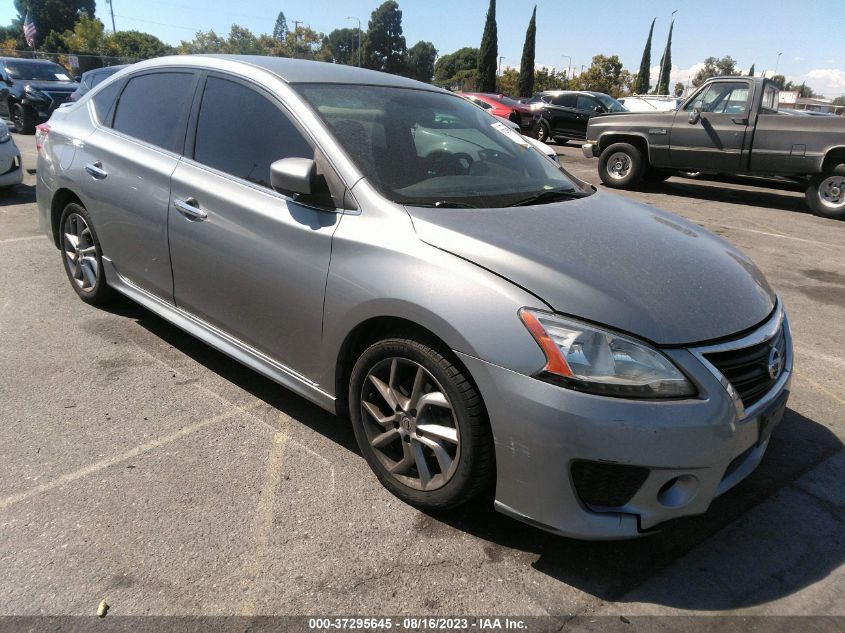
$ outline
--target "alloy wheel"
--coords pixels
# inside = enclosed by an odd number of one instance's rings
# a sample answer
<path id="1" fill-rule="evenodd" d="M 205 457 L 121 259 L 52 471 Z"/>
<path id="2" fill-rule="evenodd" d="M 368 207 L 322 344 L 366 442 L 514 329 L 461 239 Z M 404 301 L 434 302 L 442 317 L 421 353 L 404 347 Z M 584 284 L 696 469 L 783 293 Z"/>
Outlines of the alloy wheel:
<path id="1" fill-rule="evenodd" d="M 91 231 L 85 219 L 79 213 L 69 213 L 65 219 L 63 227 L 63 248 L 70 274 L 79 289 L 85 292 L 90 292 L 95 288 L 99 272 L 99 266 L 96 254 L 96 249 Z"/>
<path id="2" fill-rule="evenodd" d="M 828 208 L 837 210 L 845 207 L 845 177 L 841 176 L 831 176 L 821 182 L 818 189 L 821 204 Z"/>
<path id="3" fill-rule="evenodd" d="M 382 360 L 371 368 L 363 382 L 361 396 L 361 415 L 367 439 L 378 460 L 394 479 L 413 489 L 429 491 L 443 487 L 454 476 L 460 457 L 460 433 L 451 402 L 434 376 L 420 364 L 406 358 L 395 357 Z"/>

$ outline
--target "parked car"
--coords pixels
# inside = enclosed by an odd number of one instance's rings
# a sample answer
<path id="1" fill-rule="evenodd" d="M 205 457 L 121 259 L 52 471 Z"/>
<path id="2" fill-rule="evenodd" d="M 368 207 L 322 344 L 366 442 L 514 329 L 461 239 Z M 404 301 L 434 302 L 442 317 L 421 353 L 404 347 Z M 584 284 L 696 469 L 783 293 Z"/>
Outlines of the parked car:
<path id="1" fill-rule="evenodd" d="M 626 112 L 625 108 L 619 101 L 603 93 L 584 91 L 561 91 L 540 92 L 534 95 L 526 104 L 543 116 L 537 129 L 537 139 L 544 142 L 551 140 L 564 144 L 569 140 L 583 141 L 586 137 L 587 124 L 593 116 L 610 112 Z"/>
<path id="2" fill-rule="evenodd" d="M 559 157 L 552 147 L 530 136 L 524 135 L 524 140 L 530 145 L 536 148 L 551 160 L 557 164 L 560 164 Z M 521 133 L 519 126 L 509 119 L 496 116 L 503 124 L 507 126 L 515 132 Z"/>
<path id="3" fill-rule="evenodd" d="M 38 121 L 47 120 L 55 109 L 61 104 L 67 102 L 77 86 L 65 68 L 51 61 L 28 59 L 0 57 L 0 117 L 10 120 L 19 133 L 32 134 Z"/>
<path id="4" fill-rule="evenodd" d="M 677 97 L 661 95 L 632 95 L 618 100 L 628 111 L 637 112 L 674 111 L 683 103 L 683 99 Z"/>
<path id="5" fill-rule="evenodd" d="M 381 482 L 400 499 L 425 510 L 452 508 L 495 484 L 496 509 L 551 532 L 589 539 L 636 537 L 654 531 L 662 521 L 705 512 L 713 499 L 750 474 L 761 461 L 788 399 L 793 349 L 783 305 L 750 258 L 691 221 L 596 189 L 560 168 L 497 120 L 454 94 L 409 79 L 348 66 L 259 56 L 175 56 L 140 62 L 56 113 L 38 131 L 37 201 L 41 226 L 59 251 L 72 290 L 86 303 L 101 304 L 118 292 L 328 411 L 350 418 L 361 453 Z M 456 134 L 474 141 L 473 149 L 454 153 L 447 148 Z"/>
<path id="6" fill-rule="evenodd" d="M 128 65 L 117 65 L 94 69 L 83 73 L 80 79 L 78 87 L 69 97 L 69 101 L 76 101 L 93 88 L 106 79 L 127 66 Z"/>
<path id="7" fill-rule="evenodd" d="M 535 135 L 540 118 L 539 114 L 524 104 L 501 94 L 477 93 L 457 93 L 461 96 L 486 110 L 492 115 L 508 119 L 519 126 L 522 133 L 526 135 Z"/>
<path id="8" fill-rule="evenodd" d="M 19 150 L 10 134 L 8 126 L 4 122 L 0 121 L 0 189 L 8 189 L 22 182 L 23 173 L 22 166 L 21 155 Z"/>
<path id="9" fill-rule="evenodd" d="M 779 92 L 777 85 L 768 79 L 745 77 L 716 77 L 707 81 L 675 112 L 644 114 L 610 115 L 590 121 L 587 143 L 583 145 L 584 156 L 599 158 L 598 168 L 601 181 L 611 188 L 634 188 L 642 180 L 659 182 L 679 171 L 774 177 L 789 177 L 799 181 L 807 178 L 806 201 L 816 215 L 845 220 L 845 119 L 838 117 L 786 116 L 778 112 Z"/>

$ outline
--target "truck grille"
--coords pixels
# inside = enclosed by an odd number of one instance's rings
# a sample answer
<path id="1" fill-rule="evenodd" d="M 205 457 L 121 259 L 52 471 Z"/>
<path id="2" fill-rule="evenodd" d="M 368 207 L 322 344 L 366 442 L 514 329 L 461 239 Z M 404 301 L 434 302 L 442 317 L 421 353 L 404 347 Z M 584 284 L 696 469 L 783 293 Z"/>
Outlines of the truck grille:
<path id="1" fill-rule="evenodd" d="M 770 371 L 770 362 L 775 348 L 781 359 L 785 359 L 785 339 L 782 325 L 775 336 L 768 340 L 755 345 L 739 349 L 705 354 L 705 358 L 730 382 L 742 401 L 743 405 L 747 408 L 760 400 L 772 388 L 782 372 L 782 365 L 774 371 Z"/>
<path id="2" fill-rule="evenodd" d="M 649 475 L 649 469 L 645 467 L 580 460 L 572 463 L 571 474 L 576 491 L 582 502 L 589 506 L 611 508 L 625 505 L 638 491 Z"/>

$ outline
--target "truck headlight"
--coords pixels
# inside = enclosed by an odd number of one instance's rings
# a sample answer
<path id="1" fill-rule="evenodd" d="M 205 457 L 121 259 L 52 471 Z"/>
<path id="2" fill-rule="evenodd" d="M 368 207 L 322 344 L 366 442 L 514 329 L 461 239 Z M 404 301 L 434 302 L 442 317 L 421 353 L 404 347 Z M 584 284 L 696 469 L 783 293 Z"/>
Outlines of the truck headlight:
<path id="1" fill-rule="evenodd" d="M 546 364 L 534 377 L 579 391 L 608 396 L 631 398 L 679 398 L 695 396 L 696 389 L 678 368 L 661 352 L 645 343 L 601 328 L 546 312 L 524 308 L 519 311 L 520 318 L 546 356 Z"/>

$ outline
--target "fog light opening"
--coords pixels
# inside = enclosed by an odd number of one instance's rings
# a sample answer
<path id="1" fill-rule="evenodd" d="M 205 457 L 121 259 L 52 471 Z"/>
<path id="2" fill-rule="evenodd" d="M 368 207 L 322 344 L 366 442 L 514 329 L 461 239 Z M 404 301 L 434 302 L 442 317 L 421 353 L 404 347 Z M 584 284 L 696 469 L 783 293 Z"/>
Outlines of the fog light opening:
<path id="1" fill-rule="evenodd" d="M 697 491 L 699 483 L 697 478 L 691 475 L 684 475 L 670 479 L 660 489 L 657 496 L 657 500 L 662 506 L 670 508 L 678 508 L 686 505 L 693 500 Z"/>

